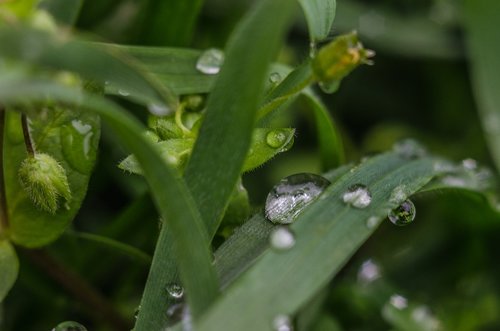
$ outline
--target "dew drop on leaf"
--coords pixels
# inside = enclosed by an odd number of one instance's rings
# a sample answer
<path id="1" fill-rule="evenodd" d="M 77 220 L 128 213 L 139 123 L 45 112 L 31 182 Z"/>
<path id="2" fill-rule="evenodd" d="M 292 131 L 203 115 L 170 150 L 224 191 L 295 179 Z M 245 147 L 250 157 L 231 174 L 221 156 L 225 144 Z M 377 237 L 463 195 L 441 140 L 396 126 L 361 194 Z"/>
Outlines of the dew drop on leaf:
<path id="1" fill-rule="evenodd" d="M 301 173 L 289 176 L 283 179 L 276 185 L 272 189 L 268 195 L 265 206 L 265 214 L 267 219 L 276 224 L 289 224 L 293 222 L 298 214 L 310 203 L 323 192 L 326 187 L 331 184 L 328 180 L 318 175 L 307 173 Z"/>
<path id="2" fill-rule="evenodd" d="M 283 146 L 287 141 L 290 137 L 289 133 L 283 130 L 277 129 L 278 130 L 273 130 L 269 132 L 266 136 L 266 142 L 270 147 L 274 148 L 278 148 Z"/>
<path id="3" fill-rule="evenodd" d="M 381 221 L 381 217 L 375 216 L 370 216 L 367 220 L 366 222 L 366 226 L 370 229 L 372 229 L 376 227 L 380 222 Z"/>
<path id="4" fill-rule="evenodd" d="M 166 105 L 152 102 L 148 104 L 148 111 L 153 115 L 162 117 L 170 114 L 174 112 Z"/>
<path id="5" fill-rule="evenodd" d="M 399 226 L 403 226 L 411 223 L 414 219 L 416 214 L 416 210 L 415 206 L 412 201 L 407 199 L 397 207 L 389 212 L 388 215 L 389 220 L 394 224 Z"/>
<path id="6" fill-rule="evenodd" d="M 87 328 L 81 324 L 77 322 L 71 321 L 66 321 L 59 324 L 54 328 L 53 327 L 52 331 L 87 331 Z"/>
<path id="7" fill-rule="evenodd" d="M 342 199 L 344 203 L 351 205 L 356 208 L 362 209 L 368 207 L 372 201 L 372 197 L 370 192 L 366 186 L 362 184 L 356 184 L 349 187 L 346 192 L 342 195 Z"/>
<path id="8" fill-rule="evenodd" d="M 404 297 L 398 294 L 395 294 L 391 296 L 389 300 L 389 304 L 393 307 L 399 310 L 402 310 L 407 308 L 408 306 L 408 300 Z"/>
<path id="9" fill-rule="evenodd" d="M 221 67 L 224 61 L 224 53 L 218 49 L 212 48 L 203 52 L 198 59 L 196 65 L 196 69 L 202 73 L 211 75 L 219 73 Z"/>
<path id="10" fill-rule="evenodd" d="M 288 250 L 292 248 L 295 244 L 295 237 L 293 233 L 289 228 L 282 226 L 278 226 L 273 229 L 271 233 L 269 238 L 271 247 L 277 250 Z"/>
<path id="11" fill-rule="evenodd" d="M 278 331 L 293 331 L 293 327 L 292 322 L 289 316 L 287 315 L 277 315 L 273 320 L 272 324 L 273 326 L 273 330 Z"/>
<path id="12" fill-rule="evenodd" d="M 358 271 L 357 278 L 359 283 L 367 284 L 372 282 L 380 278 L 381 276 L 380 266 L 371 259 L 367 259 L 369 260 L 364 261 L 360 267 Z"/>
<path id="13" fill-rule="evenodd" d="M 173 283 L 166 285 L 166 290 L 170 297 L 177 300 L 182 298 L 184 294 L 184 288 L 178 284 L 174 283 Z"/>
<path id="14" fill-rule="evenodd" d="M 426 155 L 427 153 L 426 149 L 418 142 L 412 139 L 404 139 L 394 144 L 393 149 L 401 158 L 409 160 L 414 159 L 420 158 Z"/>
<path id="15" fill-rule="evenodd" d="M 405 186 L 404 185 L 400 185 L 396 187 L 395 187 L 391 193 L 391 195 L 389 199 L 390 202 L 396 204 L 400 204 L 407 199 L 407 195 Z"/>
<path id="16" fill-rule="evenodd" d="M 281 73 L 276 72 L 272 72 L 269 77 L 269 79 L 270 83 L 275 84 L 277 84 L 281 82 L 282 78 L 280 74 Z"/>
<path id="17" fill-rule="evenodd" d="M 131 94 L 127 91 L 122 89 L 119 89 L 118 92 L 119 95 L 126 97 L 130 95 Z"/>
<path id="18" fill-rule="evenodd" d="M 330 94 L 336 92 L 340 86 L 340 81 L 338 80 L 334 80 L 336 81 L 326 82 L 319 82 L 318 84 L 322 91 L 328 94 Z"/>

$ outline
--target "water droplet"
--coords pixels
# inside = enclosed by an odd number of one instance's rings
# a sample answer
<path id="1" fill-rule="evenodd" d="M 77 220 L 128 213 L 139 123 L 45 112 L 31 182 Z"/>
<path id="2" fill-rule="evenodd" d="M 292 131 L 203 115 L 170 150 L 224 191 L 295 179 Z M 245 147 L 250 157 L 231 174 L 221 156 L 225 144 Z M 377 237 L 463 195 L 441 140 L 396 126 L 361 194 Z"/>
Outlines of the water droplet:
<path id="1" fill-rule="evenodd" d="M 332 81 L 326 82 L 323 81 L 318 83 L 318 84 L 322 91 L 328 94 L 334 93 L 335 92 L 339 89 L 340 85 L 340 80 L 336 80 Z"/>
<path id="2" fill-rule="evenodd" d="M 342 199 L 344 203 L 349 204 L 356 208 L 361 208 L 359 209 L 365 208 L 370 205 L 372 198 L 371 194 L 366 186 L 361 184 L 356 184 L 349 187 L 346 192 L 342 195 Z"/>
<path id="3" fill-rule="evenodd" d="M 286 144 L 291 135 L 286 132 L 286 131 L 278 129 L 279 130 L 273 130 L 269 132 L 266 136 L 266 141 L 269 146 L 273 148 L 277 148 L 281 147 Z"/>
<path id="4" fill-rule="evenodd" d="M 168 284 L 166 287 L 166 289 L 170 297 L 177 300 L 182 298 L 184 294 L 184 288 L 181 286 L 175 283 L 171 283 L 173 284 Z"/>
<path id="5" fill-rule="evenodd" d="M 118 89 L 118 94 L 122 96 L 126 96 L 125 97 L 130 95 L 131 94 L 127 91 L 122 89 Z"/>
<path id="6" fill-rule="evenodd" d="M 390 195 L 389 201 L 394 204 L 400 204 L 407 199 L 406 187 L 404 185 L 400 185 L 396 187 L 395 187 L 391 193 L 391 197 Z"/>
<path id="7" fill-rule="evenodd" d="M 280 73 L 276 72 L 272 72 L 269 77 L 269 79 L 270 83 L 275 84 L 277 84 L 281 82 L 282 78 Z"/>
<path id="8" fill-rule="evenodd" d="M 81 324 L 77 322 L 71 321 L 66 321 L 59 324 L 54 328 L 53 327 L 52 331 L 87 331 L 87 328 Z"/>
<path id="9" fill-rule="evenodd" d="M 289 228 L 283 226 L 279 226 L 274 228 L 270 235 L 270 241 L 271 247 L 277 250 L 287 250 L 291 248 L 295 245 L 295 237 L 293 233 Z"/>
<path id="10" fill-rule="evenodd" d="M 405 159 L 416 159 L 425 156 L 427 153 L 424 147 L 418 142 L 412 139 L 404 139 L 394 144 L 393 149 L 399 156 Z"/>
<path id="11" fill-rule="evenodd" d="M 140 312 L 141 306 L 140 304 L 135 310 L 134 313 L 134 319 L 137 319 Z"/>
<path id="12" fill-rule="evenodd" d="M 370 283 L 380 278 L 381 274 L 379 266 L 372 260 L 370 259 L 363 262 L 358 272 L 357 278 L 359 282 L 366 284 Z"/>
<path id="13" fill-rule="evenodd" d="M 372 229 L 374 228 L 381 222 L 382 218 L 377 216 L 372 216 L 368 218 L 366 222 L 366 226 L 370 229 Z"/>
<path id="14" fill-rule="evenodd" d="M 94 127 L 98 125 L 95 123 L 90 124 L 79 119 L 75 119 L 70 122 L 70 124 L 61 126 L 60 131 L 60 138 L 63 155 L 73 169 L 85 174 L 91 171 L 95 157 L 99 136 L 95 132 Z"/>
<path id="15" fill-rule="evenodd" d="M 156 116 L 160 116 L 160 117 L 168 115 L 174 112 L 166 105 L 152 102 L 148 104 L 148 109 L 150 113 Z"/>
<path id="16" fill-rule="evenodd" d="M 451 175 L 450 175 L 443 177 L 441 180 L 444 185 L 454 187 L 467 187 L 467 183 L 466 182 L 463 178 L 457 176 Z"/>
<path id="17" fill-rule="evenodd" d="M 440 329 L 440 324 L 439 320 L 435 317 L 427 306 L 423 305 L 419 305 L 413 309 L 412 314 L 411 312 L 411 317 L 418 325 L 422 327 L 422 329 L 432 331 Z"/>
<path id="18" fill-rule="evenodd" d="M 477 161 L 473 159 L 469 158 L 462 160 L 462 165 L 465 170 L 473 171 L 477 169 Z"/>
<path id="19" fill-rule="evenodd" d="M 266 200 L 265 211 L 266 218 L 272 222 L 278 224 L 288 224 L 293 222 L 298 214 L 310 203 L 323 192 L 323 191 L 331 182 L 318 175 L 307 173 L 301 173 L 286 177 L 277 184 L 273 188 L 268 195 Z"/>
<path id="20" fill-rule="evenodd" d="M 456 170 L 456 166 L 452 163 L 448 161 L 444 160 L 436 160 L 433 164 L 433 169 L 438 175 L 441 174 L 452 172 Z"/>
<path id="21" fill-rule="evenodd" d="M 388 215 L 389 220 L 394 224 L 400 226 L 406 225 L 410 223 L 414 220 L 416 213 L 416 209 L 412 201 L 407 199 L 397 207 L 389 212 Z"/>
<path id="22" fill-rule="evenodd" d="M 389 302 L 390 305 L 399 310 L 402 310 L 408 307 L 408 300 L 404 297 L 398 294 L 395 294 L 390 297 Z"/>
<path id="23" fill-rule="evenodd" d="M 196 69 L 201 72 L 205 74 L 209 74 L 211 75 L 219 73 L 221 67 L 224 61 L 224 53 L 218 49 L 212 48 L 203 52 L 198 59 L 196 65 Z"/>
<path id="24" fill-rule="evenodd" d="M 272 324 L 273 326 L 273 330 L 278 331 L 293 331 L 293 327 L 292 322 L 289 316 L 287 315 L 277 315 L 273 320 Z"/>

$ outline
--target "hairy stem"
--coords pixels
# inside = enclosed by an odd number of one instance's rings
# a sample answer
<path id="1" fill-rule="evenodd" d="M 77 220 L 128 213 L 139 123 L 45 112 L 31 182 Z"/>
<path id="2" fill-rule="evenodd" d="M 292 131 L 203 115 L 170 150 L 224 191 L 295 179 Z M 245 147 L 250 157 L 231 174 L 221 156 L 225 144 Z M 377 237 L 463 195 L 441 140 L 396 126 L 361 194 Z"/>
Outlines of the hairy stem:
<path id="1" fill-rule="evenodd" d="M 27 120 L 27 116 L 23 113 L 21 117 L 22 128 L 26 150 L 29 156 L 34 156 L 35 154 L 35 150 L 32 141 Z"/>
<path id="2" fill-rule="evenodd" d="M 24 250 L 25 255 L 37 266 L 75 298 L 86 306 L 90 315 L 99 320 L 108 324 L 111 329 L 117 331 L 127 331 L 131 329 L 131 322 L 124 319 L 105 298 L 102 294 L 98 292 L 95 288 L 79 275 L 69 270 L 61 263 L 48 254 L 43 250 Z"/>
<path id="3" fill-rule="evenodd" d="M 7 202 L 6 197 L 4 176 L 3 161 L 3 145 L 5 122 L 5 112 L 4 108 L 0 105 L 0 233 L 4 231 L 9 227 L 9 223 L 7 209 Z"/>

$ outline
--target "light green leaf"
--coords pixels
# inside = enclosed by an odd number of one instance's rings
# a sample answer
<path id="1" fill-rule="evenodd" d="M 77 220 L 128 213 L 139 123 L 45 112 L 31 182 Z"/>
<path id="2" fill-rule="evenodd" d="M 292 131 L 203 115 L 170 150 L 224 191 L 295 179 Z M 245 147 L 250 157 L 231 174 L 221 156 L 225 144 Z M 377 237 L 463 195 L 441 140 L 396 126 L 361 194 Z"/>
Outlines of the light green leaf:
<path id="1" fill-rule="evenodd" d="M 262 128 L 258 128 L 253 130 L 251 141 L 251 145 L 243 165 L 243 171 L 246 172 L 256 168 L 260 166 L 278 154 L 286 151 L 293 145 L 295 130 L 286 128 L 272 129 Z"/>
<path id="2" fill-rule="evenodd" d="M 309 30 L 310 37 L 313 42 L 324 40 L 328 37 L 333 25 L 336 11 L 336 0 L 298 0 L 304 12 Z"/>
<path id="3" fill-rule="evenodd" d="M 17 278 L 19 269 L 19 262 L 14 249 L 10 243 L 6 240 L 0 240 L 0 303 L 4 300 L 11 288 L 14 284 Z"/>
<path id="4" fill-rule="evenodd" d="M 48 244 L 60 236 L 75 216 L 85 196 L 92 169 L 95 162 L 100 134 L 100 121 L 98 116 L 85 112 L 76 111 L 69 108 L 56 106 L 38 107 L 29 111 L 34 114 L 30 118 L 31 137 L 37 152 L 49 154 L 63 167 L 68 178 L 71 195 L 65 206 L 61 203 L 55 214 L 50 213 L 39 208 L 28 196 L 19 179 L 18 170 L 22 161 L 27 157 L 21 126 L 21 113 L 10 111 L 6 112 L 6 135 L 4 141 L 4 164 L 6 184 L 6 194 L 10 227 L 8 233 L 10 239 L 18 244 L 28 247 L 38 247 Z"/>
<path id="5" fill-rule="evenodd" d="M 500 12 L 500 2 L 493 0 L 467 0 L 465 4 L 464 12 L 465 20 L 467 46 L 470 57 L 472 81 L 473 81 L 473 88 L 478 106 L 479 113 L 489 147 L 497 168 L 500 172 L 500 95 L 498 92 L 500 88 L 500 44 L 498 41 L 498 15 Z"/>
<path id="6" fill-rule="evenodd" d="M 416 192 L 433 177 L 433 160 L 429 158 L 409 160 L 388 152 L 363 163 L 343 176 L 327 189 L 322 196 L 301 213 L 291 227 L 296 236 L 295 246 L 287 252 L 267 250 L 252 267 L 243 274 L 227 289 L 225 294 L 202 319 L 198 326 L 201 331 L 218 330 L 222 324 L 228 329 L 247 330 L 272 330 L 272 319 L 279 314 L 293 314 L 338 272 L 343 265 L 376 228 L 372 223 L 366 223 L 371 216 L 384 217 L 388 211 L 396 206 L 389 198 L 396 187 L 403 185 L 408 195 Z M 358 209 L 344 203 L 341 198 L 349 186 L 360 183 L 366 185 L 372 193 L 372 202 L 366 209 Z M 245 314 L 237 313 L 239 307 L 238 302 L 245 302 Z"/>

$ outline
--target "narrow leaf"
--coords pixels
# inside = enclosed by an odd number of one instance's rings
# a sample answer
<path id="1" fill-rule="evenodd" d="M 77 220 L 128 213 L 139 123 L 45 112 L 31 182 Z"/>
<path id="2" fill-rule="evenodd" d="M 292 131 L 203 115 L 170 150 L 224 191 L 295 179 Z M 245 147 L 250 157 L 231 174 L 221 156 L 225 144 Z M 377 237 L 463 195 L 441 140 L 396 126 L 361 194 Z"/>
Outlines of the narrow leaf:
<path id="1" fill-rule="evenodd" d="M 42 0 L 38 7 L 48 11 L 56 20 L 59 23 L 70 26 L 76 22 L 79 13 L 83 3 L 83 0 Z"/>
<path id="2" fill-rule="evenodd" d="M 0 240 L 0 303 L 4 300 L 11 288 L 14 284 L 16 280 L 18 275 L 19 265 L 18 259 L 14 250 L 11 244 L 6 240 Z"/>
<path id="3" fill-rule="evenodd" d="M 311 40 L 314 42 L 323 40 L 327 38 L 332 28 L 336 10 L 336 0 L 298 0 L 304 12 L 308 26 Z"/>
<path id="4" fill-rule="evenodd" d="M 465 4 L 464 12 L 465 20 L 467 47 L 470 55 L 471 71 L 473 87 L 480 116 L 488 144 L 494 161 L 498 170 L 500 171 L 500 95 L 498 92 L 500 88 L 500 44 L 498 41 L 498 19 L 500 12 L 500 2 L 493 0 L 467 0 Z"/>

